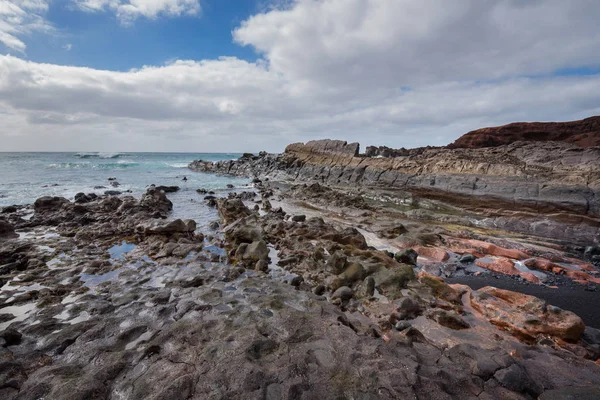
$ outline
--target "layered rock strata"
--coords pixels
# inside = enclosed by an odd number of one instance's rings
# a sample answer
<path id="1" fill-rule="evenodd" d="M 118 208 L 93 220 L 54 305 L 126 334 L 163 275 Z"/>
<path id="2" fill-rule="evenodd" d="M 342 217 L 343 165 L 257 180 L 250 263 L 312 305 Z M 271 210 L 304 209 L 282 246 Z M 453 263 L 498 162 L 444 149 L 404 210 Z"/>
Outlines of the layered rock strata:
<path id="1" fill-rule="evenodd" d="M 342 187 L 365 187 L 398 192 L 397 196 L 402 197 L 409 191 L 413 198 L 424 198 L 438 200 L 478 214 L 484 225 L 585 244 L 598 240 L 600 232 L 600 151 L 596 148 L 583 149 L 575 145 L 556 142 L 519 142 L 495 148 L 469 149 L 425 148 L 410 150 L 408 155 L 391 158 L 372 158 L 358 155 L 358 144 L 348 144 L 342 141 L 323 140 L 289 145 L 283 154 L 263 154 L 234 161 L 208 162 L 196 161 L 189 165 L 192 170 L 272 179 L 283 181 L 319 182 Z"/>

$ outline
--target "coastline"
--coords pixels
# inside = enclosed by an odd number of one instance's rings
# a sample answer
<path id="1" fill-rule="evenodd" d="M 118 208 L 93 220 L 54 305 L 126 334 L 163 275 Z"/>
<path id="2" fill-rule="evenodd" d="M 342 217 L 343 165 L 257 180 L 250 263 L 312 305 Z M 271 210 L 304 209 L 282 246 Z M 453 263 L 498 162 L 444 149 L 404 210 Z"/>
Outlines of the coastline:
<path id="1" fill-rule="evenodd" d="M 584 249 L 570 242 L 491 226 L 490 213 L 411 193 L 358 183 L 329 185 L 321 176 L 303 177 L 305 165 L 290 163 L 289 155 L 243 155 L 238 161 L 192 163 L 192 169 L 249 176 L 254 187 L 243 191 L 230 186 L 217 191 L 197 188 L 192 204 L 212 221 L 199 225 L 192 219 L 180 219 L 169 197 L 174 187 L 150 187 L 142 197 L 77 194 L 75 202 L 59 197 L 41 197 L 29 208 L 3 209 L 0 260 L 3 306 L 0 310 L 0 338 L 17 374 L 0 392 L 8 398 L 64 397 L 99 398 L 114 396 L 172 398 L 173 392 L 189 397 L 261 398 L 293 393 L 335 397 L 345 393 L 378 396 L 383 387 L 389 398 L 439 396 L 443 397 L 534 398 L 564 391 L 594 396 L 600 383 L 600 331 L 592 308 L 598 292 L 583 292 L 598 285 L 598 268 L 585 260 Z M 570 226 L 573 211 L 568 204 L 567 217 L 558 226 Z M 334 155 L 340 159 L 330 169 L 347 162 L 345 154 Z M 568 308 L 581 310 L 588 325 Z M 293 371 L 305 370 L 301 383 Z M 492 278 L 502 272 L 511 277 Z M 548 302 L 526 294 L 538 294 Z M 560 299 L 562 292 L 573 297 Z"/>

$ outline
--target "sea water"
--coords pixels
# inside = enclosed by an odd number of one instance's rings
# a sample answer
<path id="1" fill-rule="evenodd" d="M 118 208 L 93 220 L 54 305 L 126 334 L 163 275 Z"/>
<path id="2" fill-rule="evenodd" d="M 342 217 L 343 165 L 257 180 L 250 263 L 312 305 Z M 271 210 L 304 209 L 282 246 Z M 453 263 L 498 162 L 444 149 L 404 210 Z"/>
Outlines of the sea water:
<path id="1" fill-rule="evenodd" d="M 40 196 L 60 196 L 72 200 L 78 192 L 102 194 L 107 190 L 132 191 L 123 195 L 132 195 L 139 198 L 150 185 L 180 186 L 179 192 L 166 194 L 174 204 L 172 218 L 191 218 L 204 225 L 205 219 L 214 217 L 204 203 L 203 196 L 196 193 L 196 189 L 203 188 L 214 191 L 219 195 L 227 195 L 227 184 L 235 185 L 233 191 L 245 189 L 249 183 L 248 179 L 193 172 L 186 167 L 191 161 L 199 159 L 210 161 L 237 159 L 241 154 L 202 153 L 4 153 L 0 152 L 0 206 L 31 204 Z M 120 186 L 114 188 L 108 178 L 115 178 Z"/>

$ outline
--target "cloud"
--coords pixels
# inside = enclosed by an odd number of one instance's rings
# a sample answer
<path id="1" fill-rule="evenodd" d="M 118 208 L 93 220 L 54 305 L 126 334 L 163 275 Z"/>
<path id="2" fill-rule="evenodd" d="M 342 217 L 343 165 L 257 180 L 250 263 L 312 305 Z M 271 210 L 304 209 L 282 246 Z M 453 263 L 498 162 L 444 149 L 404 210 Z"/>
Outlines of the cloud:
<path id="1" fill-rule="evenodd" d="M 42 17 L 48 9 L 49 0 L 0 0 L 0 42 L 10 49 L 18 51 L 17 52 L 24 53 L 26 49 L 26 44 L 19 38 L 28 35 L 34 32 L 44 32 L 48 33 L 53 31 L 53 27 Z"/>
<path id="2" fill-rule="evenodd" d="M 452 80 L 488 80 L 528 74 L 545 74 L 566 66 L 600 66 L 600 33 L 598 26 L 600 7 L 596 0 L 536 0 L 528 1 L 506 0 L 491 1 L 473 0 L 455 0 L 449 7 L 447 0 L 298 0 L 293 7 L 254 15 L 234 31 L 234 39 L 240 44 L 254 47 L 268 59 L 272 69 L 289 77 L 317 84 L 375 87 L 404 86 Z"/>
<path id="3" fill-rule="evenodd" d="M 447 144 L 471 129 L 517 121 L 577 119 L 600 113 L 600 74 L 560 76 L 556 70 L 600 67 L 600 34 L 596 26 L 600 11 L 596 1 L 533 0 L 526 2 L 514 0 L 483 1 L 457 0 L 448 8 L 442 0 L 302 0 L 292 3 L 283 1 L 248 19 L 232 33 L 235 42 L 255 48 L 261 56 L 255 63 L 228 56 L 213 60 L 183 60 L 121 72 L 29 62 L 16 57 L 0 56 L 0 112 L 10 129 L 0 131 L 0 142 L 11 150 L 26 149 L 66 150 L 185 151 L 280 151 L 289 142 L 328 137 L 398 147 Z M 101 10 L 115 10 L 112 5 L 122 1 L 87 0 Z"/>
<path id="4" fill-rule="evenodd" d="M 79 9 L 89 12 L 109 11 L 114 12 L 121 21 L 125 23 L 130 23 L 139 17 L 154 19 L 161 15 L 172 17 L 176 17 L 184 15 L 198 15 L 201 11 L 201 6 L 198 0 L 72 0 Z"/>
<path id="5" fill-rule="evenodd" d="M 68 43 L 69 44 L 66 44 L 62 46 L 66 51 L 70 51 L 72 48 L 72 44 Z"/>

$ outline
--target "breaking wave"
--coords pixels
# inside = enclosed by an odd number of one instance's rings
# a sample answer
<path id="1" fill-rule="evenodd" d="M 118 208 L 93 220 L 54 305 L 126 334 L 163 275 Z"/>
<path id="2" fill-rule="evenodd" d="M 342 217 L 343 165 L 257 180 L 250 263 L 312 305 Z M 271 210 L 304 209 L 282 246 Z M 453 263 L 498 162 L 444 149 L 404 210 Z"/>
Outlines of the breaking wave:
<path id="1" fill-rule="evenodd" d="M 79 153 L 75 154 L 75 157 L 83 159 L 95 158 L 106 159 L 113 159 L 117 158 L 128 155 L 123 153 L 97 152 L 92 152 L 90 153 Z"/>

